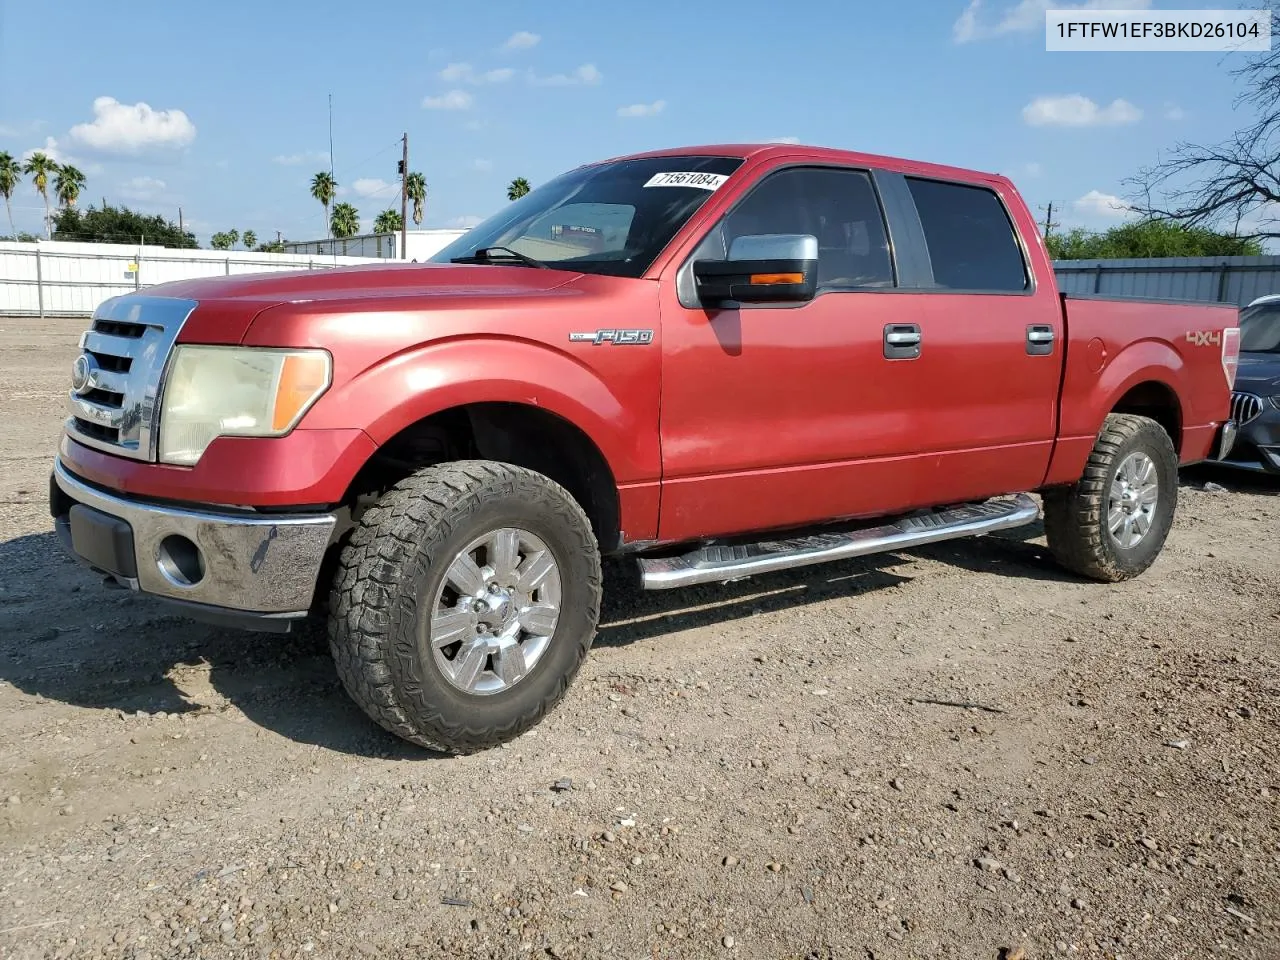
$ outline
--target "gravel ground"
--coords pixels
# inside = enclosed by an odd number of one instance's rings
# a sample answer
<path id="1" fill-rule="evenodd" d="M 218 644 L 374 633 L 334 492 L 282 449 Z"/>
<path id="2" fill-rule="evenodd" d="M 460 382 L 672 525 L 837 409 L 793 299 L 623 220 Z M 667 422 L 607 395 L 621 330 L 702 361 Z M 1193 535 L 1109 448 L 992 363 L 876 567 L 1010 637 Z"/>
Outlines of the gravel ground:
<path id="1" fill-rule="evenodd" d="M 61 395 L 83 321 L 0 322 L 0 749 L 0 957 L 302 957 L 809 958 L 1280 957 L 1280 486 L 1196 471 L 1184 476 L 1177 526 L 1159 563 L 1141 579 L 1114 587 L 1077 582 L 1050 565 L 1039 529 L 666 595 L 632 593 L 613 576 L 597 645 L 564 704 L 535 731 L 504 748 L 457 760 L 421 753 L 378 731 L 342 694 L 325 650 L 313 641 L 229 632 L 184 621 L 156 603 L 105 588 L 58 552 L 46 508 L 47 475 L 61 419 Z"/>

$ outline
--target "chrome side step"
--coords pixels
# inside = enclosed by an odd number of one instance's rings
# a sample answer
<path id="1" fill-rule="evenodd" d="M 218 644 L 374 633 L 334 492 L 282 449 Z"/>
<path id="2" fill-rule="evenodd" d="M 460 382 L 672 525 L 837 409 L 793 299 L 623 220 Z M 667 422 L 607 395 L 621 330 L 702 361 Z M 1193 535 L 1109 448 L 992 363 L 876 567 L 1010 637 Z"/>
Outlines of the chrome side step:
<path id="1" fill-rule="evenodd" d="M 1011 500 L 994 500 L 963 505 L 932 513 L 907 516 L 891 523 L 875 527 L 737 545 L 703 547 L 677 557 L 638 558 L 642 584 L 645 590 L 669 589 L 703 583 L 725 582 L 785 569 L 884 552 L 963 537 L 980 535 L 1033 522 L 1041 515 L 1037 503 L 1028 496 L 1021 493 Z"/>

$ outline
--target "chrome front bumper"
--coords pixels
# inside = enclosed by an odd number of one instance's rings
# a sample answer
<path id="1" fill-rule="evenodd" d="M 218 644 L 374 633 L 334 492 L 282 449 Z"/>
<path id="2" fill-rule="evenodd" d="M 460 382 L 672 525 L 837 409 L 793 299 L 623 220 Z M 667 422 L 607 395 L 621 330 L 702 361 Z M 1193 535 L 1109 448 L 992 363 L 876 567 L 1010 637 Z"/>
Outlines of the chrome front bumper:
<path id="1" fill-rule="evenodd" d="M 325 552 L 332 541 L 337 522 L 335 514 L 277 515 L 228 512 L 137 502 L 93 487 L 72 474 L 56 459 L 51 480 L 51 510 L 60 539 L 75 558 L 125 587 L 189 606 L 193 615 L 221 621 L 248 619 L 286 621 L 304 616 L 310 609 Z M 288 629 L 286 624 L 262 624 L 265 629 Z"/>

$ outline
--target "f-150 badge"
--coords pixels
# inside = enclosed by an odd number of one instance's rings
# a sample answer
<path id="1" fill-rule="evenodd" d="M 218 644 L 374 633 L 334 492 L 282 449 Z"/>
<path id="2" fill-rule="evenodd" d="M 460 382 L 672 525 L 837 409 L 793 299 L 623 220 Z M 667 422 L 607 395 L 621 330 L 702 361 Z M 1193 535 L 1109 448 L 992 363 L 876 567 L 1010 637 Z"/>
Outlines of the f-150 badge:
<path id="1" fill-rule="evenodd" d="M 609 343 L 620 345 L 637 344 L 651 344 L 653 337 L 653 329 L 601 329 L 593 332 L 569 332 L 569 342 L 588 342 L 598 345 Z"/>

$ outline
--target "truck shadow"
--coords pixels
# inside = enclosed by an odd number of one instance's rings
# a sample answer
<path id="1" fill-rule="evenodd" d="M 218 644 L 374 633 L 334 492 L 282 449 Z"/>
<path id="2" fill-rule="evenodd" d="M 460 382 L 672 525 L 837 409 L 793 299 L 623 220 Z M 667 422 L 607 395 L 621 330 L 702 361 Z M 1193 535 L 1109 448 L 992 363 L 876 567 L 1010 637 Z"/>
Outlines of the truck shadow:
<path id="1" fill-rule="evenodd" d="M 0 615 L 7 627 L 0 635 L 0 679 L 26 694 L 91 709 L 126 713 L 215 714 L 232 721 L 244 721 L 293 741 L 360 756 L 417 759 L 434 757 L 377 728 L 347 697 L 335 674 L 324 637 L 314 632 L 286 636 L 250 633 L 207 626 L 173 614 L 162 602 L 105 587 L 97 576 L 65 557 L 52 532 L 19 537 L 0 544 Z M 722 624 L 772 611 L 795 610 L 831 599 L 862 595 L 909 583 L 913 559 L 929 559 L 975 571 L 1045 580 L 1070 580 L 1053 566 L 1044 547 L 1026 541 L 1041 535 L 1038 524 L 990 537 L 785 571 L 734 583 L 655 592 L 641 591 L 623 564 L 613 561 L 606 567 L 605 598 L 595 648 L 607 658 L 610 649 L 710 624 Z"/>

